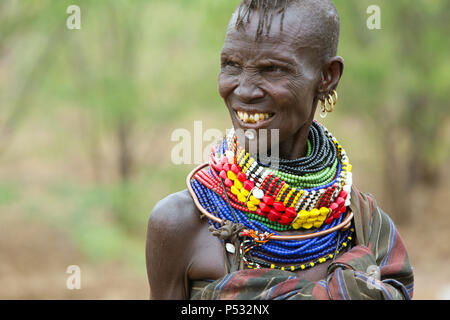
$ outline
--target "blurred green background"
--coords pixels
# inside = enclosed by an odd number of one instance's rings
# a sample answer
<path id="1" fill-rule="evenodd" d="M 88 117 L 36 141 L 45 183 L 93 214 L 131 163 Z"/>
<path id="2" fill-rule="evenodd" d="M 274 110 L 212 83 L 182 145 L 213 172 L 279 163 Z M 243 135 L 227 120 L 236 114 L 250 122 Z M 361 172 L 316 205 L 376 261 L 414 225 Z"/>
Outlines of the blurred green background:
<path id="1" fill-rule="evenodd" d="M 231 125 L 217 90 L 219 55 L 228 21 L 239 0 L 149 0 L 145 1 L 43 0 L 1 0 L 0 8 L 0 299 L 147 299 L 148 295 L 144 250 L 147 218 L 158 199 L 185 188 L 185 176 L 195 165 L 175 165 L 171 162 L 172 132 L 179 127 L 193 132 L 195 120 L 203 120 L 203 129 L 217 128 L 223 131 Z M 342 29 L 339 53 L 347 62 L 339 90 L 340 99 L 335 112 L 322 121 L 345 147 L 353 165 L 354 181 L 361 191 L 372 193 L 398 226 L 406 244 L 415 270 L 416 282 L 415 298 L 450 299 L 449 246 L 450 211 L 449 207 L 450 103 L 450 0 L 427 0 L 334 0 L 341 16 Z M 81 30 L 68 30 L 66 8 L 73 3 L 81 8 Z M 81 290 L 69 290 L 66 286 L 68 265 L 78 265 L 81 269 Z M 381 10 L 381 30 L 369 30 L 366 25 L 368 5 L 378 5 Z"/>

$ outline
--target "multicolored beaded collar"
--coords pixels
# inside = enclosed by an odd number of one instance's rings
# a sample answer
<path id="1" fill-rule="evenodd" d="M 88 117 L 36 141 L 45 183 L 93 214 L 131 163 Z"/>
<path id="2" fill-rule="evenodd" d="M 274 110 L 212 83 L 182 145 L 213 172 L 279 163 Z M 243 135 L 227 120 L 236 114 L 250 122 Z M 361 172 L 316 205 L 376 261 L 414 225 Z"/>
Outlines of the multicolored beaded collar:
<path id="1" fill-rule="evenodd" d="M 293 160 L 280 160 L 278 169 L 266 167 L 247 152 L 239 144 L 233 130 L 212 149 L 209 168 L 197 171 L 189 182 L 189 186 L 204 209 L 220 219 L 242 224 L 246 229 L 240 234 L 243 238 L 240 248 L 241 257 L 248 267 L 268 267 L 285 269 L 287 264 L 290 271 L 308 268 L 332 258 L 340 250 L 347 246 L 347 241 L 351 239 L 352 228 L 330 232 L 341 224 L 350 202 L 352 180 L 351 169 L 346 153 L 329 131 L 316 122 L 313 122 L 308 139 L 308 152 L 304 158 Z M 297 241 L 288 241 L 268 240 L 280 231 L 301 229 L 317 229 L 323 236 Z M 210 221 L 217 228 L 221 228 L 217 222 Z"/>

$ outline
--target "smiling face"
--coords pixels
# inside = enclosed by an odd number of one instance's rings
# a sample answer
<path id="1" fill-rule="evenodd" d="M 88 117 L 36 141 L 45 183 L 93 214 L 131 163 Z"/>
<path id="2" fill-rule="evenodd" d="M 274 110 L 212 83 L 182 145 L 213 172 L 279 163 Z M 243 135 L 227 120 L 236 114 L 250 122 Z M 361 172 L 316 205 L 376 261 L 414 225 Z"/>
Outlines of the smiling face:
<path id="1" fill-rule="evenodd" d="M 310 126 L 313 119 L 318 100 L 318 94 L 327 88 L 323 88 L 324 76 L 324 62 L 319 50 L 302 31 L 309 29 L 300 22 L 303 13 L 294 8 L 286 11 L 283 23 L 283 31 L 276 27 L 280 25 L 281 15 L 274 14 L 271 28 L 268 36 L 255 41 L 255 36 L 258 26 L 258 12 L 253 12 L 250 21 L 244 28 L 236 30 L 235 26 L 237 13 L 235 13 L 230 22 L 221 54 L 221 70 L 218 83 L 219 92 L 229 111 L 233 125 L 235 129 L 279 129 L 279 142 L 280 154 L 287 158 L 295 158 L 303 154 Z"/>

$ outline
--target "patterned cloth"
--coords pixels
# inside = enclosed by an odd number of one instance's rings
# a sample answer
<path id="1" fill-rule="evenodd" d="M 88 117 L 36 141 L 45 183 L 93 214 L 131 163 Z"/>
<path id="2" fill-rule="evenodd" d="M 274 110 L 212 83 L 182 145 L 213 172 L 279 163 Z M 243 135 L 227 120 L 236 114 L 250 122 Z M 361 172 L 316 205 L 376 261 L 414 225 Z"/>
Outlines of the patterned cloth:
<path id="1" fill-rule="evenodd" d="M 329 265 L 326 279 L 315 282 L 307 281 L 290 272 L 270 269 L 250 269 L 237 271 L 226 275 L 222 278 L 192 292 L 191 299 L 196 300 L 204 300 L 219 299 L 228 300 L 237 299 L 254 300 L 285 299 L 330 299 L 334 300 L 365 299 L 411 299 L 413 292 L 413 270 L 409 260 L 405 246 L 394 224 L 387 214 L 382 211 L 371 196 L 362 194 L 354 188 L 350 207 L 353 211 L 357 240 L 356 246 L 336 259 Z"/>

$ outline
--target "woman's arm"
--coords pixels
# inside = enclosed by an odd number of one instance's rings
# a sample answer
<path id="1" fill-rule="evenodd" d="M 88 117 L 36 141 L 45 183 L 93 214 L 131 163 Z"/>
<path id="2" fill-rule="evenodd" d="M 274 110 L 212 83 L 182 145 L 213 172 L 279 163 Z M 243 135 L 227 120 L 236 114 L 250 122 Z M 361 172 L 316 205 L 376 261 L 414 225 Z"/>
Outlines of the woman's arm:
<path id="1" fill-rule="evenodd" d="M 190 209 L 192 201 L 186 201 L 184 194 L 180 192 L 171 195 L 158 202 L 149 217 L 146 244 L 146 260 L 148 279 L 150 287 L 150 299 L 160 300 L 167 299 L 186 299 L 186 270 L 189 263 L 189 259 L 188 254 L 190 246 L 190 236 L 186 236 L 186 232 L 188 232 L 189 224 L 185 219 L 190 216 L 185 212 Z"/>

